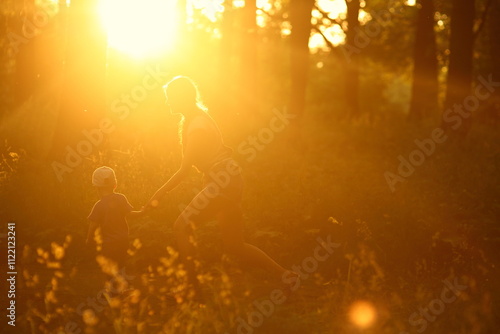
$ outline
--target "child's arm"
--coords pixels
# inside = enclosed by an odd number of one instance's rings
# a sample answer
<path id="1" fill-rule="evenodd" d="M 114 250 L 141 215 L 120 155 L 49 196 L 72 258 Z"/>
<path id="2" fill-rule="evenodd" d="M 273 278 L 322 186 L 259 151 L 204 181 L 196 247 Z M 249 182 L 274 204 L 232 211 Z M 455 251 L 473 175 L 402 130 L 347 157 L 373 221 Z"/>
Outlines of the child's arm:
<path id="1" fill-rule="evenodd" d="M 94 238 L 95 232 L 99 226 L 99 224 L 95 222 L 91 221 L 90 222 L 89 227 L 87 235 L 86 244 L 88 245 L 93 243 L 94 242 Z"/>

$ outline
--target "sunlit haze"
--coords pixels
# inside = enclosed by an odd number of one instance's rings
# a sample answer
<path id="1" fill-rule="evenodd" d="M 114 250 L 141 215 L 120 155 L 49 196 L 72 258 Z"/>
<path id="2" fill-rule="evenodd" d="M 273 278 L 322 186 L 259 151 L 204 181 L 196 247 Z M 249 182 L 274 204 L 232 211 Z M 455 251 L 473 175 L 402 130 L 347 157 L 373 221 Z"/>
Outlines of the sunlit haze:
<path id="1" fill-rule="evenodd" d="M 99 7 L 100 17 L 107 34 L 108 46 L 135 57 L 142 57 L 166 51 L 173 46 L 176 35 L 176 21 L 177 17 L 175 8 L 176 0 L 101 0 Z"/>
<path id="2" fill-rule="evenodd" d="M 0 241 L 3 248 L 2 327 L 0 334 L 105 333 L 239 334 L 314 333 L 384 334 L 421 333 L 500 333 L 500 319 L 495 302 L 500 300 L 500 172 L 500 51 L 499 0 L 391 0 L 1 0 L 0 117 Z"/>

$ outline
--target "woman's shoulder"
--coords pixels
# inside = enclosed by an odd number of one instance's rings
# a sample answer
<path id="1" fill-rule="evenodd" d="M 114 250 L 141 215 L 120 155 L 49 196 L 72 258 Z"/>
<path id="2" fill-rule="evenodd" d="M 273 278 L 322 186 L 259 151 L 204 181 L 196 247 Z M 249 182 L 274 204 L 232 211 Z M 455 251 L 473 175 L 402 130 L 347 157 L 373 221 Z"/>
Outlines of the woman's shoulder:
<path id="1" fill-rule="evenodd" d="M 195 130 L 199 130 L 212 131 L 214 128 L 214 122 L 211 117 L 207 114 L 200 114 L 196 116 L 189 122 L 189 124 L 187 128 L 187 133 L 188 135 L 194 131 Z"/>

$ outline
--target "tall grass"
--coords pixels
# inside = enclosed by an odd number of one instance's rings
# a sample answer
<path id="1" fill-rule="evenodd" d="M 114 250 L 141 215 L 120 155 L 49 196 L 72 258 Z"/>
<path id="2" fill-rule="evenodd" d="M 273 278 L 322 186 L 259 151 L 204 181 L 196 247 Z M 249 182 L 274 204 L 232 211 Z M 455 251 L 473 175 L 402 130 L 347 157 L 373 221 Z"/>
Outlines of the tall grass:
<path id="1" fill-rule="evenodd" d="M 301 145 L 291 145 L 285 133 L 281 134 L 250 162 L 236 152 L 236 157 L 243 164 L 246 183 L 244 202 L 246 238 L 288 266 L 301 263 L 313 251 L 316 238 L 330 236 L 342 246 L 302 282 L 301 286 L 260 325 L 251 329 L 256 333 L 382 333 L 417 332 L 421 327 L 408 319 L 441 295 L 444 280 L 458 279 L 468 287 L 432 321 L 427 320 L 426 333 L 492 333 L 498 330 L 498 315 L 492 305 L 500 296 L 497 274 L 499 231 L 497 226 L 499 214 L 499 136 L 492 128 L 479 124 L 473 128 L 468 141 L 461 146 L 448 142 L 438 146 L 431 157 L 391 193 L 383 174 L 398 168 L 398 155 L 406 156 L 415 148 L 414 139 L 428 136 L 433 126 L 416 127 L 396 118 L 369 124 L 310 118 L 305 119 Z M 18 328 L 23 333 L 131 333 L 237 333 L 238 327 L 255 309 L 255 302 L 268 298 L 271 291 L 280 285 L 256 269 L 244 270 L 239 263 L 224 256 L 216 223 L 210 222 L 198 229 L 200 278 L 207 298 L 204 305 L 192 302 L 178 292 L 185 285 L 183 272 L 176 260 L 171 226 L 179 212 L 178 204 L 189 202 L 201 180 L 195 173 L 147 217 L 130 222 L 131 232 L 130 258 L 125 272 L 131 278 L 119 281 L 117 272 L 105 274 L 96 260 L 95 250 L 85 248 L 86 217 L 97 197 L 90 184 L 90 175 L 95 167 L 105 163 L 117 169 L 118 191 L 126 194 L 133 205 L 139 208 L 174 171 L 181 160 L 176 147 L 146 146 L 140 138 L 123 148 L 119 141 L 108 151 L 88 158 L 59 184 L 49 163 L 31 155 L 27 149 L 4 144 L 0 171 L 1 184 L 2 216 L 18 222 L 18 251 L 22 252 Z M 375 309 L 375 322 L 363 330 L 351 320 L 352 306 L 364 300 Z M 117 293 L 104 293 L 106 277 L 116 277 L 120 287 Z M 229 143 L 235 147 L 252 132 L 234 132 Z M 99 300 L 98 308 L 89 306 L 88 298 Z M 265 114 L 261 121 L 264 126 L 268 121 Z"/>

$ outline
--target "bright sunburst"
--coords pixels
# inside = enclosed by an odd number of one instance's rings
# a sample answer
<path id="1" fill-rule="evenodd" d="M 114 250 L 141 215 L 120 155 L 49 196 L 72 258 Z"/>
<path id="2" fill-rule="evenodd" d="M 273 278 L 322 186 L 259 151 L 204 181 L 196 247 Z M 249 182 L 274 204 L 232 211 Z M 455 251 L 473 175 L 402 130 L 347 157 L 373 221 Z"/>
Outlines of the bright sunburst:
<path id="1" fill-rule="evenodd" d="M 165 51 L 172 47 L 175 41 L 176 33 L 176 0 L 100 0 L 99 8 L 100 18 L 107 32 L 108 42 L 109 46 L 120 51 L 136 57 L 144 57 L 157 54 Z"/>

